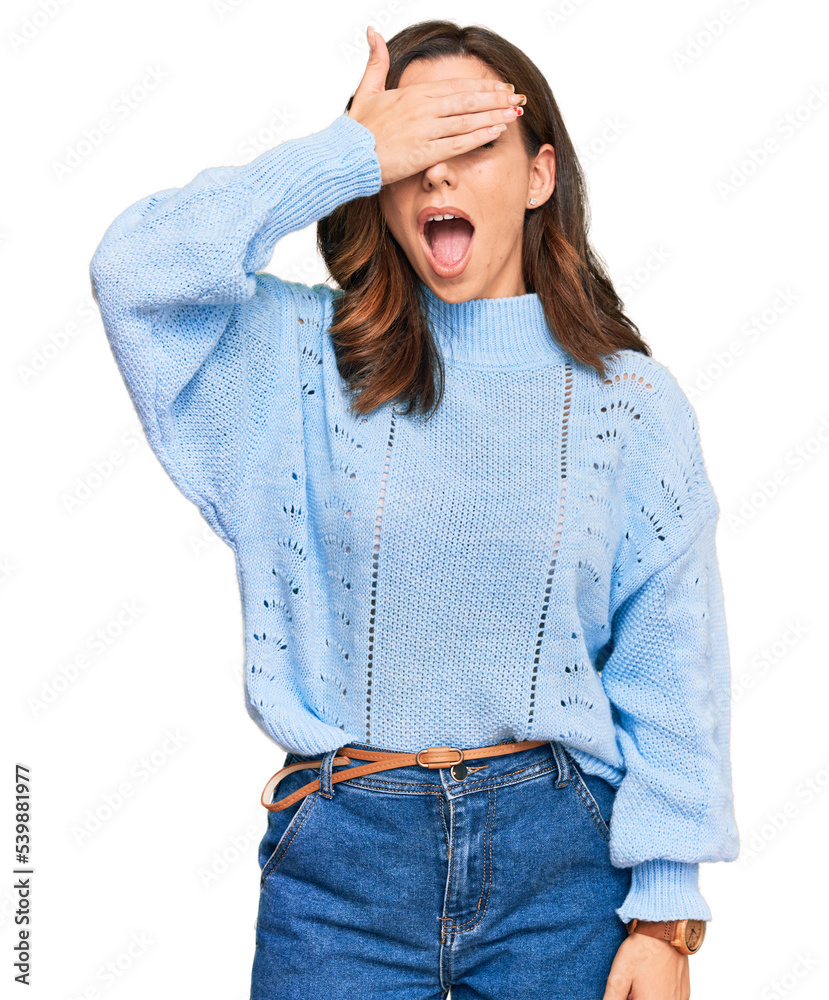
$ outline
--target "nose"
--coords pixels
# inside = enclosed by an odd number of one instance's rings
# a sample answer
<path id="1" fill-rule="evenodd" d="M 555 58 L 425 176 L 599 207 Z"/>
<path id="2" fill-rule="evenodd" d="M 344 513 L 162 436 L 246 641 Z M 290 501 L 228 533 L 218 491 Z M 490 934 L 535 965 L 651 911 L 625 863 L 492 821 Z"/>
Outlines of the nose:
<path id="1" fill-rule="evenodd" d="M 454 173 L 453 169 L 445 159 L 423 170 L 423 185 L 427 190 L 444 184 L 451 187 L 454 183 Z"/>

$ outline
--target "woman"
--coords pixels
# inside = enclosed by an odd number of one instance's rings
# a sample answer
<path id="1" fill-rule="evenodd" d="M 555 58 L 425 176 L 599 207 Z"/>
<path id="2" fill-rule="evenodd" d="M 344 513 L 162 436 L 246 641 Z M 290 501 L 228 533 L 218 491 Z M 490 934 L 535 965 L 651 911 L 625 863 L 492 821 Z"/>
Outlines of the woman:
<path id="1" fill-rule="evenodd" d="M 111 345 L 154 451 L 175 482 L 235 553 L 244 606 L 247 711 L 288 757 L 261 793 L 269 821 L 259 849 L 261 879 L 251 996 L 257 998 L 390 996 L 398 1000 L 504 998 L 688 1000 L 689 962 L 711 913 L 698 888 L 698 864 L 737 857 L 729 752 L 729 662 L 715 538 L 719 508 L 704 467 L 694 412 L 671 373 L 651 357 L 587 241 L 583 177 L 548 83 L 523 52 L 489 30 L 427 20 L 386 42 L 369 28 L 370 62 L 345 112 L 319 133 L 281 143 L 244 166 L 207 168 L 186 185 L 145 197 L 112 222 L 92 260 L 91 277 Z M 263 271 L 279 238 L 313 223 L 336 288 L 287 282 Z"/>

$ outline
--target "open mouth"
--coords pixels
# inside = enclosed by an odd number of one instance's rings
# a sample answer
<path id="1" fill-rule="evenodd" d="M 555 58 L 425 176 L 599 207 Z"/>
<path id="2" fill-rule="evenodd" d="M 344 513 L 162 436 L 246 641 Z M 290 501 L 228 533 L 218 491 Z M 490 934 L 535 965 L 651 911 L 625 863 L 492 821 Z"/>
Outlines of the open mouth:
<path id="1" fill-rule="evenodd" d="M 442 277 L 454 277 L 463 272 L 470 258 L 474 237 L 474 227 L 469 219 L 447 210 L 445 213 L 435 212 L 428 215 L 422 223 L 420 230 L 421 237 L 430 264 L 435 272 Z"/>

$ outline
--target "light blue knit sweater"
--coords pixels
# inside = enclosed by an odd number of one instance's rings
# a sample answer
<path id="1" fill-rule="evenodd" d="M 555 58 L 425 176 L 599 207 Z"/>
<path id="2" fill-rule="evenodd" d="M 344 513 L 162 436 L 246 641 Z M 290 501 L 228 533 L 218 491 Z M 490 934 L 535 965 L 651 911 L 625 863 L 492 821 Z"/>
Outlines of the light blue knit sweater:
<path id="1" fill-rule="evenodd" d="M 537 294 L 446 304 L 425 287 L 429 317 L 446 361 L 446 393 L 432 420 L 399 414 L 390 404 L 363 418 L 349 414 L 328 331 L 337 290 L 291 283 L 264 272 L 280 237 L 315 223 L 345 201 L 378 192 L 382 178 L 371 131 L 344 114 L 315 134 L 283 142 L 244 166 L 206 168 L 184 187 L 161 191 L 132 204 L 109 226 L 91 262 L 91 280 L 112 349 L 149 441 L 172 480 L 234 552 L 243 601 L 247 708 L 254 721 L 283 749 L 317 755 L 355 741 L 408 752 L 435 745 L 477 747 L 508 739 L 560 739 L 582 766 L 618 788 L 610 822 L 611 863 L 632 868 L 631 891 L 617 912 L 621 919 L 712 918 L 698 885 L 698 862 L 734 861 L 739 851 L 731 784 L 729 655 L 715 539 L 719 508 L 704 467 L 693 408 L 666 367 L 639 353 L 623 350 L 612 358 L 606 380 L 574 360 L 551 338 Z"/>

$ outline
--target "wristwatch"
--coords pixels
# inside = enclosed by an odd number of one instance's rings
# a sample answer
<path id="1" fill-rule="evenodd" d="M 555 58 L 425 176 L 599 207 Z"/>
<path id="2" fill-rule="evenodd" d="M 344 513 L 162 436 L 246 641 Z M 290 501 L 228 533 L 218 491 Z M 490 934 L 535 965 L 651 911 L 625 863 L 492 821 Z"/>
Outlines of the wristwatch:
<path id="1" fill-rule="evenodd" d="M 699 949 L 705 936 L 706 922 L 702 920 L 692 918 L 666 921 L 648 921 L 634 918 L 627 923 L 628 934 L 635 932 L 642 933 L 668 942 L 684 954 L 695 954 Z"/>

